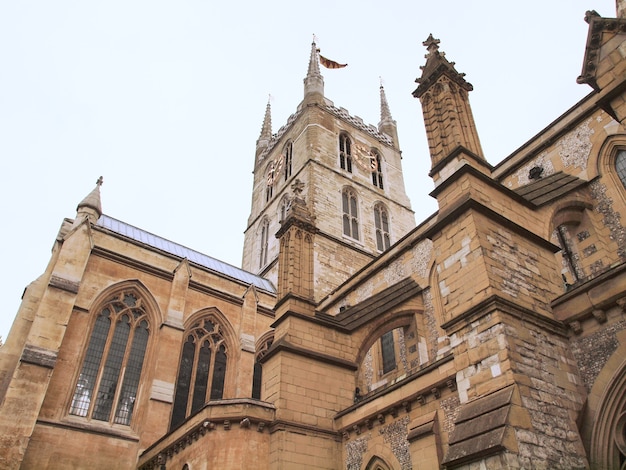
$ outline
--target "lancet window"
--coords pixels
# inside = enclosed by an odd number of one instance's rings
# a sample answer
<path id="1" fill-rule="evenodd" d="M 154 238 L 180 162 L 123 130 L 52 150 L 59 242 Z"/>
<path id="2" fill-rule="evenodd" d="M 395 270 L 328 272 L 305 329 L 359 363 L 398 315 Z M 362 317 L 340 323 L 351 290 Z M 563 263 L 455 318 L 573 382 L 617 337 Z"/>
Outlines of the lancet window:
<path id="1" fill-rule="evenodd" d="M 343 228 L 343 234 L 357 240 L 359 239 L 359 229 L 358 206 L 358 202 L 355 191 L 349 188 L 345 188 L 342 193 Z"/>
<path id="2" fill-rule="evenodd" d="M 388 213 L 385 207 L 381 204 L 377 204 L 374 209 L 375 226 L 376 236 L 376 242 L 378 251 L 384 251 L 390 247 L 389 222 L 389 218 Z"/>
<path id="3" fill-rule="evenodd" d="M 341 133 L 339 139 L 339 156 L 340 168 L 349 172 L 352 173 L 352 160 L 351 141 L 348 135 L 344 133 Z"/>
<path id="4" fill-rule="evenodd" d="M 372 181 L 373 185 L 381 189 L 384 189 L 383 182 L 382 161 L 379 153 L 373 150 L 371 154 L 372 170 Z"/>

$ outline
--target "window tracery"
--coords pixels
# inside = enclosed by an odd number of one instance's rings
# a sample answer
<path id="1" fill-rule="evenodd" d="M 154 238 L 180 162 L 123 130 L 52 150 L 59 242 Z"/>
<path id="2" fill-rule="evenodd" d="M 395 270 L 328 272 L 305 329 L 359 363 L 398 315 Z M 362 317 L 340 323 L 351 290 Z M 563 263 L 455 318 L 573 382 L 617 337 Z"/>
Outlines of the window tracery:
<path id="1" fill-rule="evenodd" d="M 126 425 L 130 424 L 132 418 L 149 335 L 149 321 L 141 300 L 130 292 L 122 292 L 110 298 L 99 311 L 90 337 L 84 360 L 69 411 L 71 415 L 84 417 L 94 420 Z"/>
<path id="2" fill-rule="evenodd" d="M 189 416 L 200 410 L 207 401 L 221 399 L 223 395 L 228 353 L 221 327 L 211 316 L 197 321 L 185 334 L 186 339 L 182 350 L 172 414 L 170 429 L 172 429 L 182 422 Z"/>

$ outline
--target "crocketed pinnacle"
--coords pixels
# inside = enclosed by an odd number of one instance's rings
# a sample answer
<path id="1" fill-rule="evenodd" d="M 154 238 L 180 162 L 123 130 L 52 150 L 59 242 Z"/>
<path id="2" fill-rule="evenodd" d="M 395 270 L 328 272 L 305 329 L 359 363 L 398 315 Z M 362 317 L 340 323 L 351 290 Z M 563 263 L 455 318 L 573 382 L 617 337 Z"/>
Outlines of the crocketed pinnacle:
<path id="1" fill-rule="evenodd" d="M 381 103 L 380 107 L 381 123 L 388 122 L 393 122 L 385 92 L 385 91 L 383 86 L 381 82 L 380 89 L 380 103 Z"/>
<path id="2" fill-rule="evenodd" d="M 271 138 L 272 133 L 271 112 L 271 107 L 270 100 L 268 97 L 268 101 L 266 107 L 264 118 L 260 135 L 258 141 L 264 140 L 269 142 Z"/>
<path id="3" fill-rule="evenodd" d="M 262 153 L 269 145 L 272 135 L 271 113 L 271 109 L 270 98 L 268 98 L 264 117 L 261 131 L 260 135 L 256 143 L 256 156 L 259 157 Z"/>
<path id="4" fill-rule="evenodd" d="M 384 88 L 381 80 L 380 89 L 380 114 L 381 118 L 378 124 L 378 130 L 383 133 L 387 135 L 392 139 L 394 146 L 399 147 L 396 122 L 392 118 Z"/>
<path id="5" fill-rule="evenodd" d="M 314 40 L 311 45 L 310 59 L 309 62 L 307 74 L 307 78 L 312 77 L 316 77 L 321 76 L 320 68 L 319 63 L 319 56 L 318 58 L 319 50 Z"/>
<path id="6" fill-rule="evenodd" d="M 455 62 L 449 62 L 445 57 L 445 53 L 439 52 L 439 40 L 434 38 L 431 33 L 428 38 L 422 43 L 427 49 L 428 53 L 425 55 L 426 61 L 426 65 L 419 67 L 423 70 L 421 77 L 415 80 L 419 85 L 413 93 L 414 97 L 419 98 L 434 84 L 441 75 L 445 75 L 450 79 L 466 90 L 473 91 L 473 86 L 464 79 L 465 74 L 457 72 L 454 66 Z"/>
<path id="7" fill-rule="evenodd" d="M 307 75 L 304 81 L 304 95 L 307 99 L 307 96 L 321 98 L 324 94 L 324 82 L 323 77 L 320 71 L 319 58 L 319 51 L 314 40 L 311 45 L 311 49 Z"/>

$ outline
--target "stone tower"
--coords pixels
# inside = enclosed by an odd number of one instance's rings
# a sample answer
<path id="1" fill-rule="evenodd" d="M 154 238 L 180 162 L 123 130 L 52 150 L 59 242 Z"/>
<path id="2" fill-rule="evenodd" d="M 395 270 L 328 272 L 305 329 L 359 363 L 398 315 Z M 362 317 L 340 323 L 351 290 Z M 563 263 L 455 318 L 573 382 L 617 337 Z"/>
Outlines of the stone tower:
<path id="1" fill-rule="evenodd" d="M 274 235 L 280 230 L 293 197 L 290 188 L 297 179 L 302 185 L 302 196 L 316 230 L 312 259 L 314 301 L 321 299 L 352 274 L 385 250 L 415 226 L 413 213 L 405 190 L 396 123 L 392 118 L 383 88 L 380 89 L 381 119 L 378 127 L 366 124 L 359 118 L 336 106 L 324 96 L 324 80 L 321 74 L 317 45 L 312 43 L 307 74 L 304 80 L 304 98 L 285 125 L 272 134 L 271 109 L 268 103 L 256 149 L 251 211 L 245 235 L 242 267 L 247 270 L 264 276 L 278 284 L 279 242 Z"/>

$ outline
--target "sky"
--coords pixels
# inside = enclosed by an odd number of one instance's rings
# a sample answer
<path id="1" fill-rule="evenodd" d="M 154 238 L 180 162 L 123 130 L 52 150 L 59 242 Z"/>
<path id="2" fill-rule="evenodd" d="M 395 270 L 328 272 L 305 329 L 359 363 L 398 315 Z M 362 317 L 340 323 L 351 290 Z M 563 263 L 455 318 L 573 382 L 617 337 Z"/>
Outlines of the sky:
<path id="1" fill-rule="evenodd" d="M 420 104 L 412 95 L 426 51 L 422 44 L 431 32 L 448 58 L 474 87 L 470 100 L 485 156 L 495 165 L 592 91 L 587 85 L 578 85 L 587 35 L 584 11 L 595 10 L 603 17 L 615 17 L 615 0 L 566 0 L 506 2 L 500 0 L 431 2 L 400 0 L 325 0 L 298 2 L 291 0 L 241 1 L 188 0 L 184 1 L 110 0 L 105 2 L 28 0 L 0 2 L 0 213 L 3 268 L 0 272 L 0 335 L 6 339 L 25 287 L 45 270 L 62 218 L 74 218 L 77 204 L 94 188 L 97 178 L 103 175 L 102 204 L 105 214 L 240 267 L 244 232 L 250 210 L 254 154 L 267 102 L 271 102 L 273 133 L 285 123 L 303 98 L 303 84 L 314 34 L 322 55 L 349 67 L 323 71 L 326 98 L 376 126 L 380 118 L 379 86 L 382 80 L 393 118 L 397 121 L 406 187 L 418 223 L 437 210 L 436 201 L 428 195 L 434 186 L 428 175 L 430 163 Z"/>

